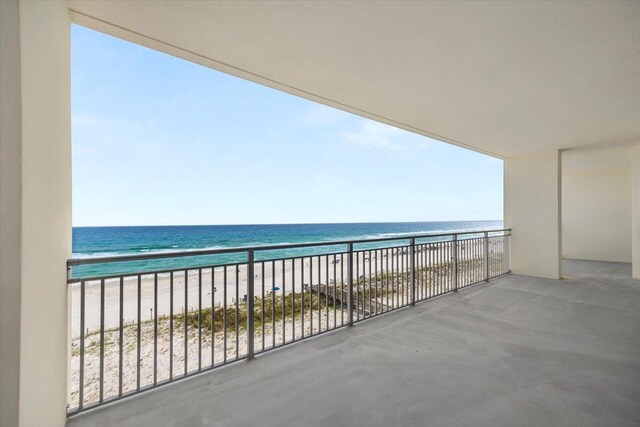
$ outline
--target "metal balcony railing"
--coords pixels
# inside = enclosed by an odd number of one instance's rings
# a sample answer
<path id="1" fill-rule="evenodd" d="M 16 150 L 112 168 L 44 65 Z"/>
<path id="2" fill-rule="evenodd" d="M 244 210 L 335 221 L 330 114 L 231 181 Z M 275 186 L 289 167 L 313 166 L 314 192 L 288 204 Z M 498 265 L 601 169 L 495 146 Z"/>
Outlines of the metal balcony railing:
<path id="1" fill-rule="evenodd" d="M 418 235 L 350 241 L 341 241 L 97 258 L 72 259 L 67 262 L 72 299 L 71 328 L 71 376 L 68 414 L 72 414 L 182 378 L 243 359 L 251 359 L 257 354 L 383 314 L 508 273 L 510 229 L 429 235 Z M 164 258 L 209 260 L 209 264 L 170 269 L 126 271 L 127 265 L 157 260 Z M 106 263 L 123 266 L 125 271 L 106 275 L 77 274 L 84 267 Z M 236 257 L 236 261 L 219 263 L 211 261 L 216 256 Z"/>

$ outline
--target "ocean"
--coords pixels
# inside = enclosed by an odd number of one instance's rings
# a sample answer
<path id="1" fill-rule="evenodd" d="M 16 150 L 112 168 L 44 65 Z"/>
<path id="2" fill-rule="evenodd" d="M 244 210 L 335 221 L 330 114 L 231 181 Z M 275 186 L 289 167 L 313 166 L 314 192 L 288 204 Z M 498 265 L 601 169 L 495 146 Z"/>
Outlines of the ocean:
<path id="1" fill-rule="evenodd" d="M 73 227 L 73 258 L 79 258 L 158 253 L 178 251 L 190 251 L 252 246 L 366 239 L 385 237 L 397 237 L 399 245 L 408 235 L 460 231 L 473 231 L 503 228 L 503 221 L 447 221 L 441 222 L 352 223 L 314 224 L 232 225 L 184 226 L 79 227 Z M 78 278 L 219 264 L 246 261 L 245 254 L 227 254 L 221 255 L 199 256 L 78 266 L 73 268 L 73 277 Z M 344 246 L 256 252 L 256 260 L 344 251 Z M 380 247 L 380 244 L 358 245 L 358 249 Z"/>

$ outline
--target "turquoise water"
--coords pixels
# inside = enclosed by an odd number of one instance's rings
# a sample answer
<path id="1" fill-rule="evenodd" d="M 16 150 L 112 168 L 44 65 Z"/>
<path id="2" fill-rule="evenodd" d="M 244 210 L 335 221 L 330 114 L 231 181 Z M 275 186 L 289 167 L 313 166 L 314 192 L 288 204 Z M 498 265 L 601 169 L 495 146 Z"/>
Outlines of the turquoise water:
<path id="1" fill-rule="evenodd" d="M 73 232 L 73 257 L 78 258 L 156 253 L 267 245 L 367 239 L 385 237 L 398 237 L 397 244 L 405 243 L 407 235 L 461 231 L 472 231 L 503 228 L 503 221 L 450 221 L 446 222 L 362 223 L 328 224 L 229 225 L 195 226 L 98 227 L 74 227 Z M 221 255 L 199 256 L 81 266 L 73 268 L 73 277 L 86 277 L 219 264 L 246 261 L 245 254 L 227 254 Z M 256 252 L 256 260 L 344 251 L 345 245 L 313 248 Z M 381 244 L 362 244 L 355 248 L 378 248 Z"/>

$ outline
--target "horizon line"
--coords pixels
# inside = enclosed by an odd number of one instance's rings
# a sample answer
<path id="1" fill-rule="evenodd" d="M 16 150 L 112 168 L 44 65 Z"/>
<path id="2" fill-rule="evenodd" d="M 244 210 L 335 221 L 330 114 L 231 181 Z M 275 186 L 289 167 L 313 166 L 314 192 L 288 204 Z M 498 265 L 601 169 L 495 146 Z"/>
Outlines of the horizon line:
<path id="1" fill-rule="evenodd" d="M 500 221 L 504 221 L 504 219 L 477 219 L 473 220 L 439 220 L 417 221 L 376 221 L 354 222 L 317 222 L 273 223 L 263 223 L 209 224 L 169 224 L 147 225 L 73 225 L 72 228 L 97 228 L 130 227 L 191 227 L 214 226 L 260 226 L 305 225 L 340 225 L 363 224 L 400 224 L 423 223 L 461 222 L 477 222 Z"/>

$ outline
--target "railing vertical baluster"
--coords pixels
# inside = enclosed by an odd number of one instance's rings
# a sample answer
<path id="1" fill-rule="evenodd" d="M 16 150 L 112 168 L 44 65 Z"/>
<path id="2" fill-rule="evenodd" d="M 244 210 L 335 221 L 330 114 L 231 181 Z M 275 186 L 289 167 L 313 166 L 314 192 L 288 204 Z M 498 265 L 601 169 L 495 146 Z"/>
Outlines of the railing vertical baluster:
<path id="1" fill-rule="evenodd" d="M 313 335 L 313 256 L 309 256 L 309 300 L 311 301 L 309 304 L 309 335 Z"/>
<path id="2" fill-rule="evenodd" d="M 433 260 L 434 264 L 438 266 L 438 276 L 435 281 L 435 282 L 431 288 L 431 297 L 438 295 L 438 290 L 447 279 L 447 273 L 445 257 L 446 253 L 446 242 L 439 242 L 436 248 L 436 252 L 433 256 Z"/>
<path id="3" fill-rule="evenodd" d="M 459 271 L 458 278 L 457 289 L 463 288 L 466 282 L 467 278 L 467 270 L 465 262 L 466 257 L 467 253 L 467 246 L 464 241 L 458 244 L 459 249 L 458 260 Z"/>
<path id="4" fill-rule="evenodd" d="M 248 300 L 247 333 L 248 359 L 251 360 L 254 356 L 254 251 L 250 249 L 247 253 L 247 261 L 248 265 L 247 267 L 248 283 L 247 296 Z"/>
<path id="5" fill-rule="evenodd" d="M 81 281 L 80 284 L 80 341 L 79 380 L 79 403 L 78 407 L 82 409 L 84 405 L 84 370 L 85 348 L 85 295 L 86 291 L 85 288 L 86 286 L 85 281 Z"/>
<path id="6" fill-rule="evenodd" d="M 200 267 L 198 270 L 198 371 L 201 371 L 202 367 L 202 270 Z"/>
<path id="7" fill-rule="evenodd" d="M 446 286 L 446 284 L 448 281 L 449 271 L 447 267 L 449 260 L 447 248 L 448 248 L 449 244 L 448 242 L 440 242 L 438 251 L 436 254 L 436 262 L 438 263 L 441 273 L 439 276 L 438 280 L 434 287 L 432 292 L 432 296 L 438 295 L 440 289 Z"/>
<path id="8" fill-rule="evenodd" d="M 421 296 L 420 295 L 422 287 L 422 281 L 421 277 L 419 273 L 422 264 L 421 259 L 422 256 L 420 250 L 420 246 L 419 244 L 414 248 L 414 252 L 415 274 L 414 272 L 415 278 L 415 288 L 416 286 L 415 295 L 415 302 L 420 301 Z"/>
<path id="9" fill-rule="evenodd" d="M 495 238 L 490 237 L 488 240 L 489 246 L 489 278 L 493 278 L 495 274 L 495 268 L 496 270 L 495 264 L 496 256 L 495 252 L 496 248 L 494 246 Z"/>
<path id="10" fill-rule="evenodd" d="M 458 289 L 463 288 L 468 281 L 468 267 L 466 263 L 468 246 L 468 242 L 463 242 L 460 246 L 460 252 L 458 262 L 460 267 L 461 273 L 459 277 Z"/>
<path id="11" fill-rule="evenodd" d="M 388 259 L 389 258 L 385 257 L 386 251 L 385 249 L 380 249 L 380 259 L 379 257 L 380 265 L 380 274 L 381 280 L 380 284 L 381 294 L 381 301 L 383 301 L 383 305 L 381 308 L 383 312 L 387 312 L 389 308 L 388 299 Z"/>
<path id="12" fill-rule="evenodd" d="M 239 321 L 240 315 L 240 265 L 236 264 L 233 266 L 236 270 L 236 279 L 235 283 L 236 289 L 236 316 L 235 314 L 236 322 L 236 361 L 240 356 L 240 319 Z"/>
<path id="13" fill-rule="evenodd" d="M 400 246 L 397 250 L 397 257 L 396 259 L 397 265 L 396 265 L 398 273 L 397 275 L 398 281 L 399 299 L 398 304 L 399 308 L 404 306 L 404 301 L 405 297 L 404 292 L 404 265 L 402 253 L 402 247 Z"/>
<path id="14" fill-rule="evenodd" d="M 464 283 L 465 287 L 473 282 L 473 267 L 472 263 L 473 259 L 473 240 L 467 239 L 468 240 L 465 244 L 465 249 L 466 253 L 464 257 L 465 262 L 466 276 L 466 280 Z"/>
<path id="15" fill-rule="evenodd" d="M 157 383 L 157 359 L 158 351 L 157 347 L 158 341 L 158 275 L 156 272 L 154 275 L 154 307 L 153 311 L 154 319 L 154 334 L 153 353 L 153 357 L 154 361 L 153 384 L 156 385 Z"/>
<path id="16" fill-rule="evenodd" d="M 105 283 L 103 278 L 100 282 L 100 368 L 99 391 L 99 402 L 102 403 L 104 399 L 104 373 L 105 337 L 105 319 L 104 321 L 105 313 Z"/>
<path id="17" fill-rule="evenodd" d="M 441 287 L 446 278 L 445 274 L 446 274 L 444 257 L 445 253 L 445 242 L 439 242 L 436 247 L 437 249 L 433 257 L 433 261 L 434 265 L 437 265 L 438 276 L 437 276 L 436 280 L 431 287 L 430 293 L 430 297 L 434 297 L 437 293 L 437 289 Z"/>
<path id="18" fill-rule="evenodd" d="M 286 342 L 286 306 L 285 302 L 286 292 L 286 261 L 284 258 L 282 261 L 282 266 L 281 270 L 282 276 L 281 301 L 282 313 L 282 343 L 285 344 Z"/>
<path id="19" fill-rule="evenodd" d="M 216 292 L 215 283 L 215 269 L 213 266 L 211 269 L 211 310 L 210 314 L 211 318 L 211 347 L 210 351 L 211 355 L 211 367 L 215 366 L 215 290 Z"/>
<path id="20" fill-rule="evenodd" d="M 490 276 L 489 267 L 489 239 L 488 232 L 484 232 L 483 246 L 484 254 L 483 252 L 484 262 L 484 281 L 488 281 Z"/>
<path id="21" fill-rule="evenodd" d="M 266 350 L 265 349 L 265 263 L 264 260 L 261 264 L 261 298 L 262 296 L 261 304 L 261 308 L 262 338 L 262 351 Z"/>
<path id="22" fill-rule="evenodd" d="M 363 311 L 362 316 L 363 318 L 365 314 L 364 311 L 364 301 L 361 307 L 360 300 L 361 300 L 360 293 L 360 250 L 355 253 L 356 258 L 355 262 L 356 276 L 356 296 L 357 318 L 359 322 L 361 315 L 361 311 Z"/>
<path id="23" fill-rule="evenodd" d="M 425 255 L 426 255 L 425 251 L 427 246 L 423 244 L 419 249 L 418 253 L 420 254 L 418 257 L 420 262 L 419 263 L 420 270 L 419 293 L 419 300 L 424 300 L 425 281 L 426 265 L 426 259 Z"/>
<path id="24" fill-rule="evenodd" d="M 186 376 L 188 371 L 188 270 L 185 270 L 184 281 L 184 311 L 183 324 L 184 338 L 183 336 L 184 346 L 183 353 L 184 359 L 183 363 L 184 367 L 184 376 Z"/>
<path id="25" fill-rule="evenodd" d="M 407 291 L 408 285 L 406 278 L 407 262 L 408 261 L 405 256 L 405 247 L 401 247 L 399 251 L 401 258 L 401 270 L 400 268 L 401 273 L 400 278 L 401 276 L 402 296 L 402 306 L 406 306 L 409 295 L 407 295 Z"/>
<path id="26" fill-rule="evenodd" d="M 369 301 L 369 317 L 371 317 L 373 313 L 372 310 L 372 287 L 371 266 L 371 252 L 369 249 L 368 254 L 369 267 L 368 272 L 368 279 Z M 365 272 L 366 266 L 366 262 L 363 268 L 363 273 Z"/>
<path id="27" fill-rule="evenodd" d="M 453 257 L 452 274 L 452 287 L 454 292 L 457 292 L 458 288 L 458 235 L 454 233 L 452 244 Z"/>
<path id="28" fill-rule="evenodd" d="M 340 253 L 340 261 L 341 269 L 340 267 L 341 279 L 341 292 L 340 296 L 341 316 L 341 326 L 345 325 L 344 324 L 344 260 L 343 253 Z"/>
<path id="29" fill-rule="evenodd" d="M 510 234 L 506 234 L 503 238 L 503 264 L 504 265 L 503 270 L 501 273 L 506 273 L 511 271 L 510 266 Z"/>
<path id="30" fill-rule="evenodd" d="M 349 297 L 348 302 L 349 300 L 348 307 L 348 316 L 349 326 L 353 326 L 353 254 L 354 256 L 353 249 L 353 243 L 348 243 L 348 264 L 347 268 L 348 280 L 348 289 Z"/>
<path id="31" fill-rule="evenodd" d="M 223 266 L 223 305 L 222 303 L 223 310 L 223 363 L 227 363 L 227 297 L 228 299 L 227 292 L 227 266 Z"/>
<path id="32" fill-rule="evenodd" d="M 442 279 L 442 267 L 439 261 L 440 254 L 441 250 L 441 244 L 437 242 L 431 247 L 431 249 L 427 255 L 427 262 L 429 266 L 429 270 L 431 273 L 428 277 L 427 284 L 426 297 L 427 299 L 432 297 L 434 293 L 434 288 L 439 284 Z"/>
<path id="33" fill-rule="evenodd" d="M 239 264 L 234 264 L 235 272 L 235 359 L 237 360 L 239 357 Z"/>
<path id="34" fill-rule="evenodd" d="M 317 294 L 318 302 L 318 333 L 322 332 L 322 327 L 321 323 L 322 319 L 322 315 L 321 300 L 320 295 L 322 264 L 320 254 L 318 257 L 318 269 L 317 276 L 318 284 L 317 288 L 318 290 Z"/>
<path id="35" fill-rule="evenodd" d="M 124 339 L 123 308 L 124 298 L 123 294 L 124 292 L 124 280 L 122 275 L 119 280 L 119 360 L 118 383 L 118 387 L 119 389 L 118 396 L 122 396 L 123 382 L 123 359 Z"/>
<path id="36" fill-rule="evenodd" d="M 329 306 L 328 302 L 329 288 L 329 259 L 328 255 L 324 257 L 325 261 L 325 302 L 326 308 L 325 306 L 326 314 L 326 323 L 325 330 L 329 330 Z"/>
<path id="37" fill-rule="evenodd" d="M 272 261 L 272 267 L 271 265 L 272 273 L 272 328 L 272 348 L 275 348 L 275 342 L 276 342 L 275 338 L 276 334 L 275 317 L 275 306 L 276 302 L 275 295 L 275 261 Z"/>
<path id="38" fill-rule="evenodd" d="M 437 280 L 434 284 L 431 291 L 431 297 L 438 295 L 438 290 L 444 286 L 448 279 L 448 271 L 446 267 L 447 263 L 446 255 L 447 255 L 446 249 L 448 245 L 447 241 L 438 243 L 438 247 L 437 251 L 434 255 L 434 261 L 438 266 L 438 270 L 439 272 Z"/>
<path id="39" fill-rule="evenodd" d="M 333 326 L 335 329 L 338 325 L 338 317 L 336 299 L 338 295 L 338 280 L 337 269 L 338 265 L 336 263 L 336 254 L 333 254 Z"/>
<path id="40" fill-rule="evenodd" d="M 141 358 L 141 302 L 142 298 L 141 293 L 141 277 L 140 273 L 137 277 L 137 346 L 136 381 L 136 388 L 138 392 L 140 390 Z"/>
<path id="41" fill-rule="evenodd" d="M 469 241 L 462 243 L 461 248 L 461 256 L 462 258 L 461 267 L 463 275 L 462 280 L 458 287 L 465 287 L 469 282 L 469 268 L 468 264 L 469 248 Z"/>
<path id="42" fill-rule="evenodd" d="M 410 295 L 407 295 L 409 286 L 407 282 L 406 272 L 407 268 L 408 260 L 405 256 L 405 247 L 403 246 L 399 251 L 401 258 L 401 273 L 402 299 L 402 306 L 407 306 L 407 301 Z"/>
<path id="43" fill-rule="evenodd" d="M 173 350 L 174 338 L 174 274 L 172 271 L 170 274 L 170 307 L 169 332 L 170 336 L 169 349 L 169 379 L 172 380 L 173 378 L 173 364 L 174 354 Z"/>
<path id="44" fill-rule="evenodd" d="M 410 241 L 409 255 L 410 257 L 410 269 L 411 291 L 411 305 L 415 306 L 416 298 L 416 280 L 415 273 L 416 275 L 415 256 L 415 238 L 411 238 Z"/>
<path id="45" fill-rule="evenodd" d="M 376 312 L 382 314 L 384 305 L 383 300 L 383 278 L 381 272 L 381 268 L 382 256 L 382 252 L 378 249 L 374 249 L 375 260 L 374 264 L 375 270 L 375 290 Z"/>
<path id="46" fill-rule="evenodd" d="M 397 308 L 399 299 L 399 289 L 397 281 L 396 266 L 397 262 L 396 261 L 396 253 L 394 248 L 391 248 L 391 279 L 392 279 L 391 284 L 393 293 L 392 298 L 392 308 Z"/>
<path id="47" fill-rule="evenodd" d="M 422 265 L 420 274 L 422 279 L 421 292 L 421 301 L 428 299 L 428 293 L 430 284 L 430 280 L 433 275 L 433 272 L 431 260 L 431 255 L 433 246 L 429 243 L 423 245 L 421 251 L 422 251 L 421 260 Z"/>
<path id="48" fill-rule="evenodd" d="M 296 286 L 295 280 L 296 262 L 296 258 L 292 258 L 292 267 L 291 271 L 292 287 L 291 307 L 292 317 L 292 340 L 295 341 L 296 339 L 296 334 L 295 313 L 295 299 L 296 295 L 295 284 Z"/>
<path id="49" fill-rule="evenodd" d="M 301 324 L 301 338 L 304 338 L 305 334 L 304 324 L 305 312 L 305 297 L 304 290 L 305 284 L 304 267 L 305 259 L 303 256 L 301 259 L 301 316 L 300 322 Z"/>
<path id="50" fill-rule="evenodd" d="M 389 255 L 388 257 L 389 252 L 388 248 L 385 248 L 384 264 L 385 263 L 386 264 L 385 275 L 385 282 L 386 296 L 385 300 L 386 304 L 386 311 L 388 311 L 393 308 L 391 304 L 389 304 Z"/>
<path id="51" fill-rule="evenodd" d="M 485 256 L 484 258 L 483 251 L 484 239 L 478 239 L 474 241 L 473 251 L 474 253 L 474 266 L 476 266 L 474 269 L 475 274 L 473 276 L 473 283 L 481 282 L 483 278 L 482 279 L 483 274 L 482 274 L 484 262 Z M 481 265 L 477 266 L 475 262 L 479 257 Z"/>

